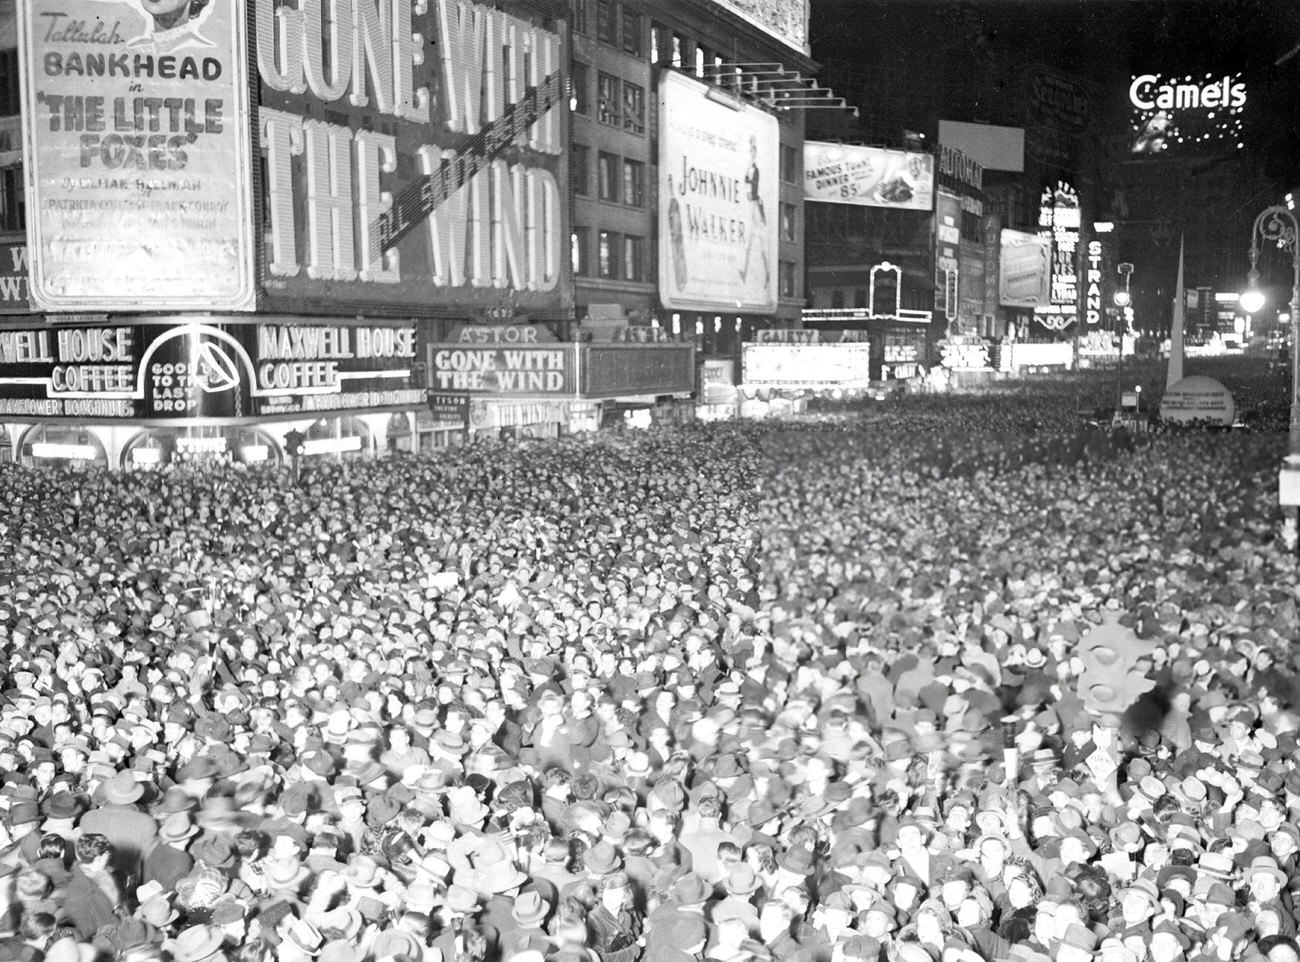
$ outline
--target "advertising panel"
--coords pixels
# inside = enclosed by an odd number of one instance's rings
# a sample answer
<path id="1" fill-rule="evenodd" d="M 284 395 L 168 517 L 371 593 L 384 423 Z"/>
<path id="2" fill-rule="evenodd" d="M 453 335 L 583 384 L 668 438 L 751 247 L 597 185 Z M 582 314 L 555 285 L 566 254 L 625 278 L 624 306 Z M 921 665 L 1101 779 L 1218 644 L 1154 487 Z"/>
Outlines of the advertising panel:
<path id="1" fill-rule="evenodd" d="M 900 209 L 930 211 L 934 202 L 934 157 L 926 153 L 808 141 L 804 145 L 805 200 Z"/>
<path id="2" fill-rule="evenodd" d="M 734 381 L 735 360 L 728 358 L 709 358 L 702 361 L 700 379 L 700 402 L 707 405 L 735 404 L 737 397 L 737 391 Z"/>
<path id="3" fill-rule="evenodd" d="M 424 392 L 411 387 L 411 365 L 416 352 L 414 326 L 358 327 L 218 322 L 78 326 L 0 331 L 0 415 L 22 418 L 142 419 L 253 418 L 404 406 L 424 403 Z"/>
<path id="4" fill-rule="evenodd" d="M 470 346 L 460 343 L 442 343 L 428 345 L 430 387 L 433 391 L 517 397 L 554 397 L 575 395 L 575 345 L 557 344 L 550 346 Z"/>
<path id="5" fill-rule="evenodd" d="M 264 252 L 265 298 L 296 309 L 434 314 L 442 304 L 486 318 L 510 291 L 514 308 L 527 315 L 557 317 L 571 314 L 567 223 L 564 100 L 566 52 L 560 35 L 518 7 L 445 0 L 345 0 L 289 4 L 273 0 L 248 0 L 254 11 L 259 91 L 258 137 L 266 173 L 263 200 L 267 224 Z"/>
<path id="6" fill-rule="evenodd" d="M 28 247 L 24 241 L 0 243 L 0 314 L 24 314 L 32 312 L 28 293 Z"/>
<path id="7" fill-rule="evenodd" d="M 32 302 L 41 310 L 252 310 L 255 304 L 245 4 L 240 0 L 202 4 L 142 3 L 137 0 L 24 0 L 18 3 Z"/>
<path id="8" fill-rule="evenodd" d="M 935 298 L 936 311 L 941 311 L 949 321 L 957 320 L 959 314 L 961 221 L 962 217 L 961 199 L 957 196 L 940 190 L 937 194 L 935 213 L 936 276 L 935 283 Z"/>
<path id="9" fill-rule="evenodd" d="M 747 343 L 743 345 L 742 366 L 742 380 L 745 385 L 766 386 L 844 386 L 858 384 L 864 385 L 870 381 L 870 344 L 765 344 Z"/>
<path id="10" fill-rule="evenodd" d="M 660 136 L 659 285 L 661 302 L 668 309 L 741 311 L 770 314 L 777 307 L 779 127 L 775 117 L 749 105 L 716 102 L 706 96 L 708 86 L 675 72 L 663 71 L 660 87 Z"/>
<path id="11" fill-rule="evenodd" d="M 808 27 L 810 11 L 810 0 L 716 0 L 720 6 L 737 14 L 779 41 L 805 54 L 810 55 Z"/>
<path id="12" fill-rule="evenodd" d="M 1212 150 L 1244 149 L 1244 124 L 1248 93 L 1242 74 L 1167 76 L 1157 73 L 1147 73 L 1132 77 L 1128 92 L 1132 112 L 1130 122 L 1130 155 L 1157 156 L 1172 148 L 1177 152 L 1197 153 Z"/>
<path id="13" fill-rule="evenodd" d="M 1003 228 L 1001 232 L 1001 248 L 999 266 L 999 303 L 1005 307 L 1032 308 L 1049 303 L 1051 242 L 1049 237 Z"/>
<path id="14" fill-rule="evenodd" d="M 939 122 L 939 142 L 957 149 L 987 170 L 1023 172 L 1025 133 L 1024 128 L 941 120 Z"/>
<path id="15" fill-rule="evenodd" d="M 1079 307 L 1078 260 L 1081 220 L 1081 213 L 1078 195 L 1070 185 L 1059 181 L 1055 188 L 1045 188 L 1040 199 L 1040 235 L 1050 240 L 1050 263 L 1049 302 L 1035 307 L 1036 320 L 1049 330 L 1061 332 L 1077 321 Z"/>
<path id="16" fill-rule="evenodd" d="M 582 357 L 580 365 L 581 375 L 579 389 L 581 396 L 589 398 L 606 398 L 640 394 L 657 395 L 690 392 L 695 390 L 695 350 L 692 344 L 633 345 L 608 344 L 581 346 Z"/>

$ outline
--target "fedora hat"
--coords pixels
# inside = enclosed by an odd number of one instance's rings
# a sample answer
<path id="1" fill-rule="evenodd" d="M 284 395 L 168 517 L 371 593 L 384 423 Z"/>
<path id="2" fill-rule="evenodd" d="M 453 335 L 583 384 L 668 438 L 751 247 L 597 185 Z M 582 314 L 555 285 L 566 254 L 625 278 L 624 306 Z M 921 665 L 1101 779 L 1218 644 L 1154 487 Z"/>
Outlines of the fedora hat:
<path id="1" fill-rule="evenodd" d="M 219 928 L 209 925 L 197 925 L 188 928 L 179 933 L 172 943 L 172 955 L 175 962 L 200 962 L 219 952 L 225 937 Z"/>
<path id="2" fill-rule="evenodd" d="M 170 814 L 163 822 L 158 831 L 159 838 L 168 843 L 181 842 L 192 838 L 200 832 L 199 828 L 191 819 L 187 810 Z"/>
<path id="3" fill-rule="evenodd" d="M 526 927 L 540 927 L 549 913 L 550 906 L 537 890 L 529 890 L 520 893 L 516 898 L 511 911 L 512 917 L 519 925 Z"/>
<path id="4" fill-rule="evenodd" d="M 727 890 L 733 895 L 742 896 L 750 895 L 759 890 L 761 884 L 757 875 L 750 866 L 744 863 L 736 863 L 730 867 L 726 883 Z"/>
<path id="5" fill-rule="evenodd" d="M 1262 874 L 1271 876 L 1278 882 L 1279 886 L 1286 887 L 1289 878 L 1279 868 L 1275 860 L 1268 856 L 1260 856 L 1253 859 L 1244 877 L 1248 880 L 1255 875 Z"/>
<path id="6" fill-rule="evenodd" d="M 319 954 L 322 948 L 323 938 L 322 934 L 314 924 L 304 919 L 298 919 L 291 927 L 287 935 L 288 941 L 305 954 L 314 956 Z"/>
<path id="7" fill-rule="evenodd" d="M 141 799 L 145 792 L 144 785 L 135 779 L 133 773 L 129 771 L 122 771 L 113 776 L 109 781 L 105 782 L 101 789 L 104 800 L 109 804 L 122 805 L 128 805 L 133 804 Z"/>

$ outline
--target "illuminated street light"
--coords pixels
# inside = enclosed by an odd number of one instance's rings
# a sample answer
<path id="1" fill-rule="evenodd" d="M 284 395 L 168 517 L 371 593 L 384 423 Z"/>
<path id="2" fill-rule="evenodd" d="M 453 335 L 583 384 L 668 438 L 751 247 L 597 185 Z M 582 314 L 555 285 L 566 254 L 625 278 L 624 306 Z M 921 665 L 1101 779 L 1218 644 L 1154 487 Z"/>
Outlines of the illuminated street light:
<path id="1" fill-rule="evenodd" d="M 1249 258 L 1248 288 L 1241 296 L 1239 304 L 1249 314 L 1254 314 L 1264 306 L 1265 296 L 1259 285 L 1258 261 L 1261 241 L 1270 242 L 1291 255 L 1293 278 L 1290 307 L 1291 329 L 1291 392 L 1288 450 L 1279 473 L 1279 503 L 1286 515 L 1283 532 L 1284 543 L 1293 551 L 1297 544 L 1297 510 L 1300 506 L 1300 349 L 1300 247 L 1297 243 L 1297 235 L 1300 231 L 1295 214 L 1285 206 L 1273 205 L 1260 212 L 1253 225 Z"/>

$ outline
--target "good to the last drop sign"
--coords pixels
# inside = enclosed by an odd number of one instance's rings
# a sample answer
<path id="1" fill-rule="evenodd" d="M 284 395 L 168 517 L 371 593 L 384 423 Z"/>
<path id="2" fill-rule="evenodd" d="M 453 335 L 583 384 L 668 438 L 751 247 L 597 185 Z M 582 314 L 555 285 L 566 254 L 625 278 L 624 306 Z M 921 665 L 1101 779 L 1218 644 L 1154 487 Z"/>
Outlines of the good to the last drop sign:
<path id="1" fill-rule="evenodd" d="M 18 4 L 24 105 L 24 144 L 28 160 L 30 296 L 36 308 L 53 311 L 120 309 L 252 310 L 255 299 L 245 27 L 244 0 L 214 0 L 193 13 L 187 3 L 175 14 L 152 14 L 137 0 L 24 0 Z"/>

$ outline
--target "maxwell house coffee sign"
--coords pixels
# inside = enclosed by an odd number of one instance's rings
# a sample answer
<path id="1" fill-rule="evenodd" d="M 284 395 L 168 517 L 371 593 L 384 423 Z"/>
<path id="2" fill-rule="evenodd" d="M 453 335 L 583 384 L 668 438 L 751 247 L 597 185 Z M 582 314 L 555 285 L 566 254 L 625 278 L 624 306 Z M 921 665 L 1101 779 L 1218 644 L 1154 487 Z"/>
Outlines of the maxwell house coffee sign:
<path id="1" fill-rule="evenodd" d="M 508 289 L 522 310 L 565 310 L 571 302 L 566 269 L 568 234 L 563 168 L 564 54 L 560 34 L 546 28 L 525 5 L 507 2 L 485 5 L 453 0 L 250 0 L 255 17 L 255 60 L 260 89 L 257 142 L 265 168 L 265 296 L 298 311 L 309 305 L 335 311 L 384 304 L 422 313 L 437 304 L 490 306 Z"/>
<path id="2" fill-rule="evenodd" d="M 219 324 L 144 324 L 0 331 L 0 415 L 16 417 L 134 418 L 138 419 L 237 418 L 422 405 L 425 392 L 411 387 L 410 374 L 416 348 L 413 326 L 371 327 L 233 323 Z"/>
<path id="3" fill-rule="evenodd" d="M 38 309 L 55 311 L 154 310 L 251 310 L 255 296 L 244 2 L 239 0 L 24 0 L 18 2 L 25 157 L 29 170 L 28 228 L 31 300 Z"/>

